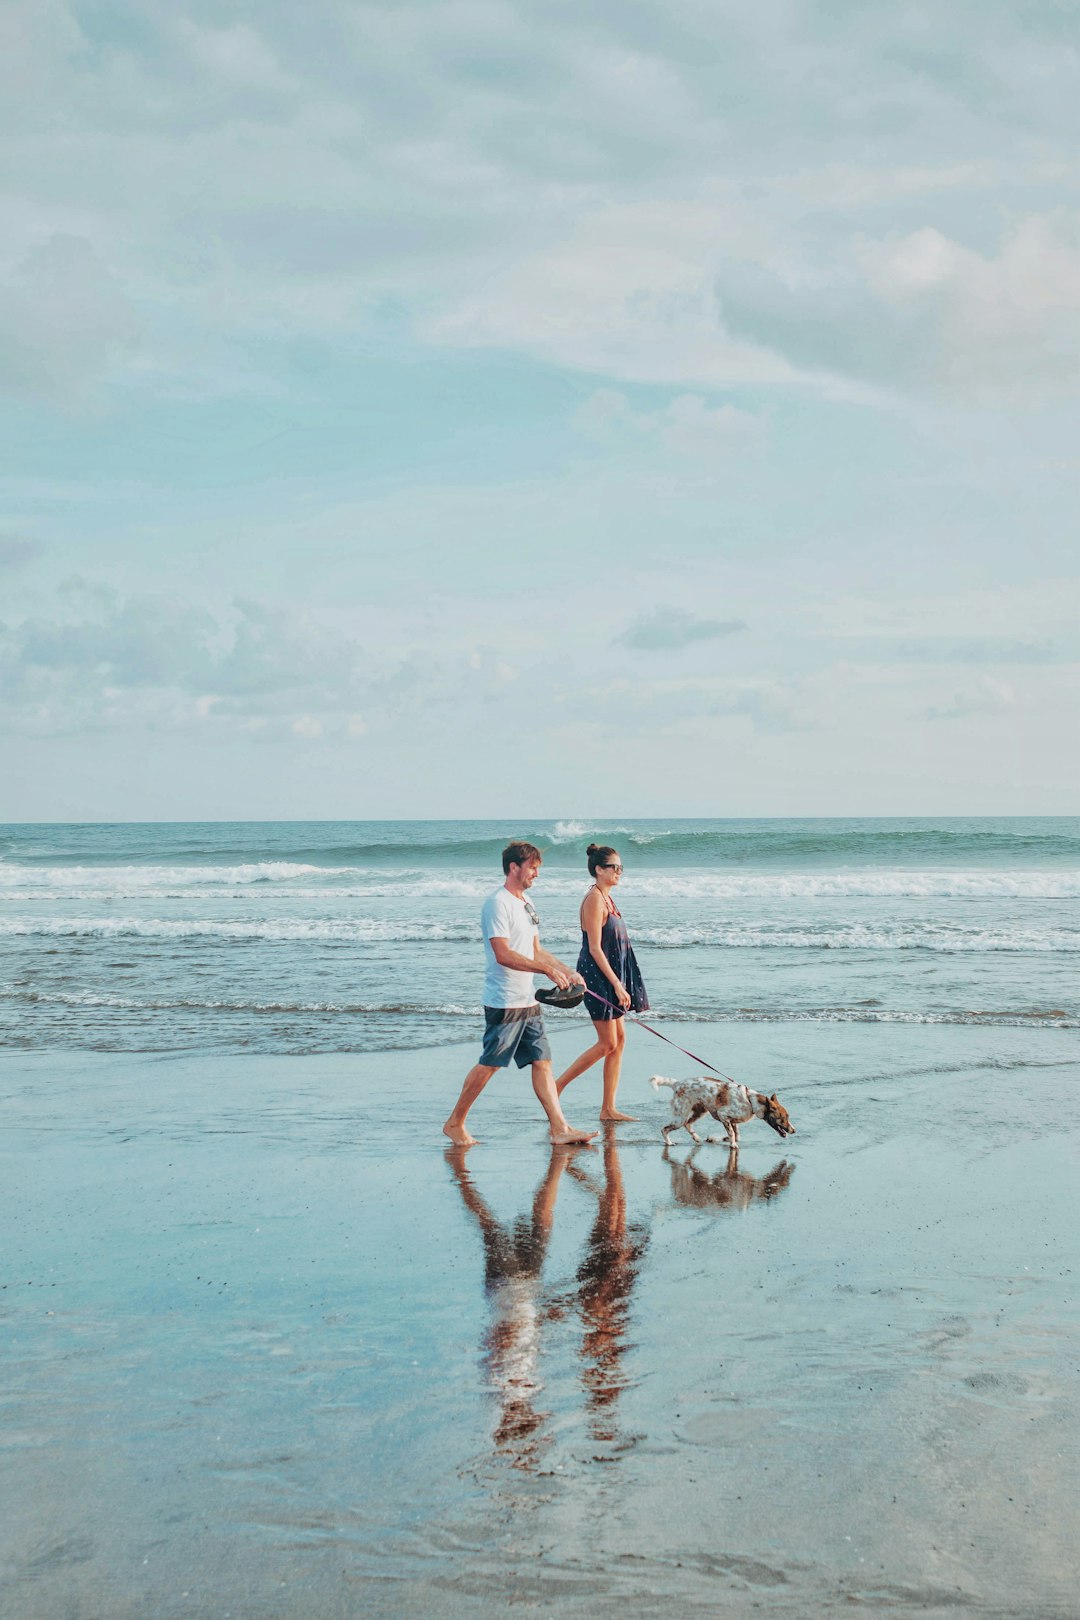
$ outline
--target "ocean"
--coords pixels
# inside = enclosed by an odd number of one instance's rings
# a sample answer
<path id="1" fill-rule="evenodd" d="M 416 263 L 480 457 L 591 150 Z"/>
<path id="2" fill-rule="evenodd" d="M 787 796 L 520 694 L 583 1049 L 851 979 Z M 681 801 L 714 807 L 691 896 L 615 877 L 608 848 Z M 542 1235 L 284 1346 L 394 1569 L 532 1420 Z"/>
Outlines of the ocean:
<path id="1" fill-rule="evenodd" d="M 590 840 L 617 846 L 626 865 L 618 897 L 642 966 L 656 1022 L 879 1023 L 1076 1028 L 1080 1023 L 1080 818 L 1032 818 L 458 821 L 13 825 L 0 829 L 0 1045 L 23 1050 L 73 1048 L 113 1052 L 377 1052 L 476 1041 L 481 1028 L 480 904 L 501 879 L 500 850 L 510 837 L 526 837 L 543 849 L 545 865 L 532 892 L 545 944 L 572 963 L 578 947 L 577 907 L 588 884 L 584 851 Z M 553 1025 L 586 1018 L 580 1012 L 550 1014 Z"/>

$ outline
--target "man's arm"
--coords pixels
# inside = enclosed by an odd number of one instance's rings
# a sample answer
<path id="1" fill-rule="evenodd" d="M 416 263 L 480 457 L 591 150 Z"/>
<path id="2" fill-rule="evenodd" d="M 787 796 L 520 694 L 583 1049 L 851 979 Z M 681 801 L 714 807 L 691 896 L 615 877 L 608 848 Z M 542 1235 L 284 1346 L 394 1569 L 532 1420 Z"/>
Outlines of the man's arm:
<path id="1" fill-rule="evenodd" d="M 579 974 L 542 948 L 537 937 L 533 958 L 525 957 L 511 948 L 507 937 L 493 936 L 490 940 L 493 953 L 499 965 L 509 969 L 530 973 L 540 972 L 553 981 L 559 989 L 566 988 L 570 983 L 584 983 Z"/>

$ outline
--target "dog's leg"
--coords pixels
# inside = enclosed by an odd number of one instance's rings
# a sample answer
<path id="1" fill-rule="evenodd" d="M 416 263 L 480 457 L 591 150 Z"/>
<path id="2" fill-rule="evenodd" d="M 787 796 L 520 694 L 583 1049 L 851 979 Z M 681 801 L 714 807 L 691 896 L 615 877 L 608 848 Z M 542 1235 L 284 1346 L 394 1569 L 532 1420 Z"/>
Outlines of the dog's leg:
<path id="1" fill-rule="evenodd" d="M 700 1104 L 696 1104 L 691 1110 L 689 1114 L 683 1123 L 689 1133 L 696 1144 L 701 1145 L 702 1140 L 693 1129 L 693 1122 L 700 1118 L 706 1111 L 705 1105 Z"/>
<path id="2" fill-rule="evenodd" d="M 723 1145 L 733 1148 L 737 1147 L 737 1137 L 733 1137 L 732 1133 L 736 1127 L 720 1113 L 717 1108 L 708 1110 L 712 1117 L 723 1127 L 725 1134 L 721 1136 L 711 1135 L 706 1139 L 709 1143 Z"/>

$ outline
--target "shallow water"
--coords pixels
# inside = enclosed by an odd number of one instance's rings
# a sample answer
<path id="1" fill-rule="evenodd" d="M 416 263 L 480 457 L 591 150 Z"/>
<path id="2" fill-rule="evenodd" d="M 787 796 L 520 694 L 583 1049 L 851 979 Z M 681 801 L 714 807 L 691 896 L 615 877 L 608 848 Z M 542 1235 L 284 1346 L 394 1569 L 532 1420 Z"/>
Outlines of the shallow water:
<path id="1" fill-rule="evenodd" d="M 528 836 L 544 849 L 544 868 L 533 892 L 546 944 L 571 957 L 578 949 L 577 906 L 587 884 L 584 850 L 590 839 L 620 846 L 626 868 L 619 892 L 658 1018 L 680 1021 L 723 1017 L 752 1023 L 813 1022 L 1080 1027 L 1080 925 L 1080 820 L 1073 818 L 949 818 L 888 820 L 649 821 L 617 824 L 554 822 L 514 828 L 484 821 L 0 827 L 0 1045 L 22 1050 L 340 1052 L 408 1049 L 476 1039 L 480 1013 L 479 909 L 500 878 L 499 852 L 509 835 Z"/>
<path id="2" fill-rule="evenodd" d="M 685 1028 L 687 1041 L 751 1083 L 778 1090 L 798 1128 L 783 1144 L 760 1121 L 745 1127 L 737 1163 L 719 1146 L 661 1148 L 657 1130 L 667 1108 L 644 1084 L 663 1048 L 632 1030 L 623 1099 L 646 1117 L 587 1150 L 551 1153 L 525 1078 L 497 1076 L 473 1114 L 480 1145 L 464 1155 L 443 1148 L 435 1131 L 469 1058 L 459 1050 L 351 1058 L 153 1058 L 35 1053 L 8 1059 L 3 1090 L 3 1468 L 0 1472 L 0 1607 L 15 1620 L 64 1615 L 286 1617 L 536 1612 L 821 1615 L 854 1611 L 1044 1617 L 1074 1615 L 1080 1336 L 1075 1284 L 1075 1160 L 1080 1131 L 1080 1067 L 1071 1031 L 739 1023 Z M 595 1113 L 598 1085 L 587 1075 L 570 1092 L 575 1121 Z M 573 1055 L 578 1032 L 555 1035 L 557 1061 Z"/>

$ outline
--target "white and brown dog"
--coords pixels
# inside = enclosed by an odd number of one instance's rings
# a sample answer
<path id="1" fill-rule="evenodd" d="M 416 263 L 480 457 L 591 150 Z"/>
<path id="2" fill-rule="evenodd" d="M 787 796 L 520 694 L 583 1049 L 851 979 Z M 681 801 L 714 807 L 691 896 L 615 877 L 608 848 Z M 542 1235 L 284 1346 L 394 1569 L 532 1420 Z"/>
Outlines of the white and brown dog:
<path id="1" fill-rule="evenodd" d="M 670 1146 L 670 1133 L 684 1126 L 696 1144 L 702 1140 L 693 1129 L 694 1122 L 707 1113 L 725 1127 L 725 1137 L 709 1136 L 708 1142 L 720 1142 L 737 1149 L 739 1145 L 739 1124 L 756 1117 L 763 1119 L 783 1138 L 796 1132 L 786 1110 L 774 1094 L 770 1097 L 738 1083 L 726 1080 L 714 1080 L 701 1076 L 688 1080 L 679 1080 L 653 1075 L 649 1082 L 656 1091 L 661 1087 L 670 1087 L 672 1091 L 672 1119 L 661 1128 L 665 1144 Z"/>

